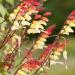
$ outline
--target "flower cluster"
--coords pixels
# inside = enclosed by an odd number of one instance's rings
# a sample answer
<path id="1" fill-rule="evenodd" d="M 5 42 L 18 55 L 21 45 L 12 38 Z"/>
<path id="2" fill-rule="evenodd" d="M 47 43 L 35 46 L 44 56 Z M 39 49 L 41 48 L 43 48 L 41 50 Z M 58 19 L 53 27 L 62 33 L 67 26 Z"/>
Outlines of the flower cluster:
<path id="1" fill-rule="evenodd" d="M 33 45 L 33 50 L 38 49 L 44 49 L 44 51 L 41 53 L 40 58 L 39 60 L 34 59 L 32 55 L 32 51 L 30 55 L 31 56 L 29 60 L 29 58 L 26 59 L 28 59 L 18 70 L 15 75 L 25 75 L 26 74 L 27 75 L 36 70 L 39 68 L 41 67 L 39 66 L 43 65 L 41 64 L 46 62 L 48 61 L 46 60 L 50 60 L 50 65 L 57 64 L 57 63 L 61 64 L 65 64 L 62 62 L 57 61 L 62 53 L 63 53 L 63 56 L 66 62 L 67 58 L 67 51 L 65 49 L 65 45 L 66 41 L 65 39 L 63 43 L 60 39 L 60 38 L 53 43 L 54 44 L 50 44 L 47 46 L 46 47 L 45 43 L 47 39 L 48 37 L 49 39 L 49 35 L 50 37 L 52 33 L 56 26 L 55 25 L 51 26 L 45 30 L 43 26 L 46 26 L 47 25 L 46 21 L 47 23 L 49 21 L 47 17 L 44 17 L 46 16 L 48 16 L 52 14 L 48 12 L 46 12 L 43 18 L 41 15 L 37 14 L 36 14 L 34 18 L 36 20 L 33 20 L 29 27 L 29 29 L 27 31 L 28 34 L 31 34 L 40 33 L 40 35 L 36 41 L 35 42 L 34 47 Z M 71 17 L 67 17 L 69 18 L 67 19 L 63 28 L 58 35 L 60 37 L 61 34 L 69 34 L 69 32 L 73 32 L 73 29 L 72 31 L 71 27 L 75 27 L 75 17 L 73 17 L 74 15 L 74 11 L 73 11 L 70 16 Z M 45 59 L 46 61 L 44 61 Z M 44 48 L 45 46 L 45 49 Z"/>
<path id="2" fill-rule="evenodd" d="M 45 12 L 44 16 L 37 14 L 35 15 L 34 19 L 35 19 L 32 23 L 30 27 L 27 32 L 29 34 L 41 33 L 42 32 L 45 30 L 44 27 L 45 26 L 47 26 L 47 22 L 49 22 L 48 18 L 46 17 L 51 15 L 51 13 L 49 12 Z"/>
<path id="3" fill-rule="evenodd" d="M 32 20 L 31 16 L 32 14 L 35 14 L 39 12 L 36 10 L 36 7 L 30 3 L 26 1 L 19 6 L 17 7 L 17 9 L 14 10 L 14 12 L 10 14 L 9 19 L 10 21 L 13 22 L 13 26 L 11 27 L 11 30 L 15 31 L 14 30 L 17 30 L 26 26 L 29 26 L 30 25 L 30 22 L 29 21 Z M 13 21 L 14 21 L 14 22 Z"/>
<path id="4" fill-rule="evenodd" d="M 46 57 L 51 51 L 51 48 L 54 47 L 50 44 L 46 47 L 48 48 L 45 48 L 43 52 L 42 52 L 40 56 L 40 60 L 38 61 L 42 61 L 43 63 L 43 61 Z"/>
<path id="5" fill-rule="evenodd" d="M 28 72 L 31 72 L 36 69 L 40 66 L 41 62 L 38 61 L 34 59 L 35 60 L 30 60 L 23 64 L 19 70 L 17 71 L 16 75 L 26 75 L 30 73 Z"/>
<path id="6" fill-rule="evenodd" d="M 40 4 L 38 0 L 21 0 L 24 2 L 31 4 L 35 6 L 39 6 Z"/>
<path id="7" fill-rule="evenodd" d="M 56 26 L 54 25 L 51 26 L 43 32 L 41 33 L 36 42 L 34 46 L 34 49 L 43 49 L 45 45 L 46 40 L 52 33 Z"/>
<path id="8" fill-rule="evenodd" d="M 58 60 L 59 58 L 59 57 L 64 50 L 65 46 L 65 43 L 60 41 L 58 41 L 55 45 L 53 49 L 53 51 L 50 56 L 50 59 L 53 60 Z"/>
<path id="9" fill-rule="evenodd" d="M 72 28 L 73 27 L 75 27 L 75 10 L 73 11 L 67 19 L 64 26 L 63 27 L 60 32 L 56 35 L 52 35 L 56 27 L 56 25 L 52 25 L 45 29 L 45 26 L 47 26 L 49 21 L 48 17 L 53 13 L 44 11 L 43 3 L 41 3 L 47 1 L 45 0 L 21 0 L 22 3 L 13 11 L 14 12 L 10 14 L 9 19 L 9 20 L 12 25 L 7 34 L 1 45 L 2 47 L 0 49 L 4 51 L 4 53 L 3 57 L 1 56 L 3 59 L 1 59 L 3 63 L 5 63 L 3 68 L 6 72 L 6 70 L 11 70 L 15 68 L 17 68 L 17 66 L 13 66 L 16 64 L 16 60 L 17 58 L 19 59 L 20 57 L 21 61 L 20 59 L 19 61 L 19 65 L 22 65 L 16 70 L 14 75 L 32 75 L 36 73 L 42 68 L 45 66 L 47 66 L 50 62 L 50 65 L 54 64 L 59 63 L 63 64 L 63 62 L 57 62 L 61 54 L 63 54 L 63 56 L 65 60 L 66 61 L 67 60 L 67 55 L 66 46 L 67 42 L 65 38 L 64 39 L 63 34 L 65 34 L 69 35 L 70 32 L 74 32 Z M 36 38 L 33 42 L 33 44 L 31 44 L 32 40 L 28 37 L 32 35 L 33 36 L 32 34 L 38 34 L 38 38 Z M 46 44 L 47 40 L 50 37 L 55 37 L 55 40 L 51 43 Z M 42 53 L 40 53 L 39 58 L 34 57 L 34 53 L 38 52 L 36 51 L 38 50 L 42 50 Z M 64 40 L 64 41 L 62 40 L 63 38 Z M 25 48 L 25 50 L 22 49 Z M 66 64 L 66 62 L 65 61 L 65 64 Z M 24 52 L 24 56 L 23 54 Z M 42 12 L 44 13 L 41 13 Z M 30 44 L 32 45 L 29 45 Z"/>
<path id="10" fill-rule="evenodd" d="M 69 35 L 69 33 L 73 33 L 74 32 L 72 28 L 70 27 L 75 27 L 75 10 L 74 10 L 67 19 L 65 23 L 65 25 L 61 31 L 61 34 L 64 34 Z"/>

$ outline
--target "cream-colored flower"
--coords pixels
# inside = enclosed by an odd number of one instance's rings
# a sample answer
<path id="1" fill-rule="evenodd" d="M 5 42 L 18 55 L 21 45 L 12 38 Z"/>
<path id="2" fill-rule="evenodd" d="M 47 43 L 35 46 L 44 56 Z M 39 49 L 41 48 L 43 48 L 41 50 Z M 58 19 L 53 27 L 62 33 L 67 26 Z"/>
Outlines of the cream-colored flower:
<path id="1" fill-rule="evenodd" d="M 27 21 L 22 21 L 21 24 L 23 26 L 29 26 L 31 24 Z"/>
<path id="2" fill-rule="evenodd" d="M 59 33 L 69 35 L 69 33 L 73 33 L 74 32 L 70 26 L 64 26 L 64 29 L 60 31 L 62 32 Z"/>
<path id="3" fill-rule="evenodd" d="M 43 49 L 44 45 L 36 45 L 38 44 L 34 45 L 34 47 L 32 48 L 37 49 Z"/>
<path id="4" fill-rule="evenodd" d="M 22 20 L 22 21 L 26 19 L 22 16 L 18 16 L 17 15 L 16 20 Z"/>
<path id="5" fill-rule="evenodd" d="M 75 27 L 75 20 L 74 20 L 70 22 L 69 25 L 69 26 L 74 27 Z"/>
<path id="6" fill-rule="evenodd" d="M 69 35 L 69 32 L 63 32 L 63 34 L 68 35 Z"/>
<path id="7" fill-rule="evenodd" d="M 67 24 L 72 27 L 75 27 L 75 19 L 73 20 L 67 20 Z"/>
<path id="8" fill-rule="evenodd" d="M 20 28 L 19 22 L 18 24 L 18 21 L 15 21 L 13 27 L 12 25 L 11 30 L 14 30 L 12 31 L 17 30 Z"/>
<path id="9" fill-rule="evenodd" d="M 38 29 L 28 29 L 27 33 L 30 34 L 40 33 L 41 31 Z"/>
<path id="10" fill-rule="evenodd" d="M 44 42 L 46 42 L 46 39 L 41 37 L 39 37 L 39 41 L 40 40 Z"/>
<path id="11" fill-rule="evenodd" d="M 11 21 L 15 19 L 16 15 L 13 13 L 11 13 L 9 17 L 10 22 Z"/>
<path id="12" fill-rule="evenodd" d="M 30 15 L 28 14 L 30 13 L 26 13 L 24 17 L 26 19 L 24 20 L 30 21 L 32 19 Z"/>
<path id="13" fill-rule="evenodd" d="M 38 24 L 33 24 L 29 27 L 35 29 L 40 29 L 44 30 L 44 27 L 41 25 L 37 23 Z"/>
<path id="14" fill-rule="evenodd" d="M 45 21 L 41 20 L 40 21 L 41 24 L 46 26 L 47 24 Z"/>
<path id="15" fill-rule="evenodd" d="M 38 11 L 33 9 L 34 8 L 29 8 L 29 11 L 28 12 L 32 14 L 35 13 L 35 14 L 39 12 Z"/>
<path id="16" fill-rule="evenodd" d="M 56 55 L 52 55 L 49 57 L 53 60 L 58 60 L 60 58 Z"/>
<path id="17" fill-rule="evenodd" d="M 55 50 L 54 55 L 60 56 L 62 54 L 60 52 L 56 51 Z"/>
<path id="18" fill-rule="evenodd" d="M 64 62 L 58 61 L 50 60 L 50 65 L 62 64 L 64 64 Z"/>
<path id="19" fill-rule="evenodd" d="M 69 32 L 73 33 L 74 32 L 70 26 L 64 26 L 65 33 L 66 32 L 68 32 L 71 33 Z"/>
<path id="20" fill-rule="evenodd" d="M 66 61 L 67 59 L 67 51 L 65 49 L 63 52 L 63 56 Z"/>
<path id="21" fill-rule="evenodd" d="M 23 70 L 18 70 L 18 73 L 15 75 L 28 75 L 22 71 Z"/>
<path id="22" fill-rule="evenodd" d="M 39 44 L 44 45 L 45 45 L 45 43 L 39 40 L 40 41 L 36 41 L 36 44 L 41 45 Z"/>
<path id="23" fill-rule="evenodd" d="M 18 8 L 14 10 L 14 14 L 17 14 L 20 8 L 19 6 Z"/>

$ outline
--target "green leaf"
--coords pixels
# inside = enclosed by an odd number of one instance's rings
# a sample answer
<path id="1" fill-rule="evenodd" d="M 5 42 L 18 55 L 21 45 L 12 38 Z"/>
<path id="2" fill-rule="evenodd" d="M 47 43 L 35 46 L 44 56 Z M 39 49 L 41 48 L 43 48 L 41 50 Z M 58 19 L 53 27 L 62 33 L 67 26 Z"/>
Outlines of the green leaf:
<path id="1" fill-rule="evenodd" d="M 0 31 L 5 31 L 7 24 L 6 20 L 5 22 L 2 23 L 0 29 L 2 30 Z"/>
<path id="2" fill-rule="evenodd" d="M 14 1 L 16 0 L 7 0 L 5 1 L 11 5 L 14 5 Z"/>
<path id="3" fill-rule="evenodd" d="M 0 3 L 2 3 L 2 0 L 0 0 Z"/>
<path id="4" fill-rule="evenodd" d="M 3 18 L 5 17 L 6 14 L 7 16 L 7 10 L 1 3 L 0 5 L 0 11 L 1 9 L 0 13 Z"/>
<path id="5" fill-rule="evenodd" d="M 0 22 L 1 24 L 4 20 L 4 18 L 0 17 Z"/>

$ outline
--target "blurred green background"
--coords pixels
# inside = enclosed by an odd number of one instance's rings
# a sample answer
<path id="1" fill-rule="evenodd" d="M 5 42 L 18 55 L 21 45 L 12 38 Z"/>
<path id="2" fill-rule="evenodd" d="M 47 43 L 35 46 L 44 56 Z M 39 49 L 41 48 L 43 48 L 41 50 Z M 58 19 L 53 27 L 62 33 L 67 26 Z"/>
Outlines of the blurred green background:
<path id="1" fill-rule="evenodd" d="M 56 24 L 57 26 L 57 28 L 55 32 L 57 33 L 61 28 L 65 21 L 67 17 L 73 9 L 74 11 L 75 9 L 75 0 L 47 0 L 48 2 L 47 1 L 45 5 L 47 9 L 48 10 L 52 12 L 52 16 L 50 18 L 50 24 Z M 67 46 L 68 54 L 68 61 L 67 62 L 68 66 L 68 70 L 65 70 L 65 65 L 59 65 L 51 66 L 49 73 L 49 75 L 75 75 L 75 33 L 73 34 L 72 34 L 68 37 L 66 37 L 70 40 L 70 44 Z M 5 19 L 7 22 L 7 19 L 9 15 L 9 13 L 11 13 L 12 12 L 15 7 L 16 9 L 16 6 L 20 3 L 19 0 L 0 0 L 0 20 L 3 19 Z"/>

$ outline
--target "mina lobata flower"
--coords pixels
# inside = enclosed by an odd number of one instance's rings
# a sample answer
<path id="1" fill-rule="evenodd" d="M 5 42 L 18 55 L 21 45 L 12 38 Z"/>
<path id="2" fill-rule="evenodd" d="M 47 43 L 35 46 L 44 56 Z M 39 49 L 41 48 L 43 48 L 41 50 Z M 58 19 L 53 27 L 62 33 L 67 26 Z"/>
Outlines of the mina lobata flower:
<path id="1" fill-rule="evenodd" d="M 40 60 L 38 61 L 40 61 L 44 60 L 51 51 L 53 46 L 50 44 L 49 44 L 40 55 Z"/>
<path id="2" fill-rule="evenodd" d="M 45 11 L 44 16 L 51 16 L 53 14 L 50 12 L 46 12 Z"/>
<path id="3" fill-rule="evenodd" d="M 75 27 L 75 19 L 73 20 L 67 20 L 67 24 L 71 27 Z"/>
<path id="4" fill-rule="evenodd" d="M 42 17 L 42 20 L 46 22 L 49 22 L 49 19 L 46 17 Z"/>
<path id="5" fill-rule="evenodd" d="M 22 16 L 17 16 L 16 19 L 17 21 L 21 21 L 26 19 Z"/>
<path id="6" fill-rule="evenodd" d="M 63 52 L 63 57 L 66 61 L 67 59 L 67 51 L 65 49 Z"/>
<path id="7" fill-rule="evenodd" d="M 52 26 L 51 26 L 43 32 L 41 33 L 36 42 L 33 48 L 36 49 L 43 49 L 45 45 L 46 40 L 52 33 L 55 28 L 55 25 L 54 25 Z"/>
<path id="8" fill-rule="evenodd" d="M 18 70 L 17 74 L 15 75 L 28 75 L 22 70 Z"/>
<path id="9" fill-rule="evenodd" d="M 69 33 L 73 33 L 75 31 L 70 27 L 75 27 L 75 10 L 73 11 L 72 12 L 67 19 L 65 23 L 65 25 L 61 31 L 60 33 L 63 34 L 69 35 Z"/>
<path id="10" fill-rule="evenodd" d="M 27 21 L 22 21 L 21 24 L 23 26 L 30 26 L 30 23 Z"/>
<path id="11" fill-rule="evenodd" d="M 9 15 L 9 20 L 11 21 L 15 20 L 18 13 L 20 9 L 20 7 L 17 7 L 14 11 L 14 12 Z"/>
<path id="12" fill-rule="evenodd" d="M 31 5 L 38 6 L 40 5 L 40 2 L 37 0 L 21 0 L 24 2 L 30 3 Z"/>
<path id="13" fill-rule="evenodd" d="M 44 26 L 42 25 L 47 25 L 45 21 L 40 20 L 36 21 L 37 20 L 33 21 L 30 27 L 27 32 L 29 34 L 39 33 L 43 31 L 44 31 Z"/>
<path id="14" fill-rule="evenodd" d="M 9 19 L 10 20 L 14 20 L 16 18 L 16 14 L 12 13 L 11 12 Z"/>
<path id="15" fill-rule="evenodd" d="M 19 30 L 17 29 L 21 28 L 18 22 L 19 21 L 15 21 L 13 26 L 11 28 L 12 31 Z"/>
<path id="16" fill-rule="evenodd" d="M 34 71 L 34 70 L 39 68 L 41 64 L 42 63 L 34 59 L 31 60 L 28 60 L 26 63 L 22 64 L 22 65 L 18 71 L 17 70 L 16 75 L 27 75 L 31 72 Z"/>
<path id="17" fill-rule="evenodd" d="M 64 34 L 69 35 L 69 33 L 73 33 L 74 32 L 72 28 L 69 26 L 64 26 L 64 28 L 65 29 L 61 30 L 61 34 Z"/>
<path id="18" fill-rule="evenodd" d="M 32 19 L 29 13 L 26 13 L 24 17 L 26 19 L 24 20 L 30 21 Z"/>
<path id="19" fill-rule="evenodd" d="M 40 33 L 41 31 L 37 29 L 29 29 L 28 28 L 27 33 L 30 34 Z"/>
<path id="20" fill-rule="evenodd" d="M 36 19 L 40 19 L 42 16 L 38 14 L 36 14 L 34 18 Z"/>

